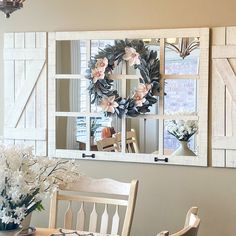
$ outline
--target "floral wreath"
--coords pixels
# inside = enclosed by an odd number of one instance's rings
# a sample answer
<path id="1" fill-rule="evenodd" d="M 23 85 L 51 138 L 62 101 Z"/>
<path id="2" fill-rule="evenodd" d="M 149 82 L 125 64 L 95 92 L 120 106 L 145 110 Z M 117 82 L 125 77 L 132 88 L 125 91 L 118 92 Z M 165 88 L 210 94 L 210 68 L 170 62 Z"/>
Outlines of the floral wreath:
<path id="1" fill-rule="evenodd" d="M 90 91 L 91 99 L 91 104 L 95 103 L 101 106 L 106 115 L 109 116 L 116 113 L 120 119 L 124 114 L 131 117 L 135 117 L 139 115 L 144 114 L 150 111 L 149 107 L 150 107 L 158 101 L 158 97 L 160 90 L 160 75 L 159 68 L 160 64 L 157 55 L 157 51 L 149 50 L 142 40 L 134 40 L 130 41 L 126 40 L 116 40 L 114 46 L 108 45 L 103 49 L 99 49 L 99 53 L 92 57 L 89 63 L 89 67 L 86 71 L 86 78 L 90 80 L 90 85 L 88 89 Z M 134 66 L 135 69 L 139 69 L 141 77 L 138 85 L 131 96 L 127 98 L 122 98 L 114 88 L 113 83 L 114 81 L 110 78 L 114 68 L 119 65 L 122 61 L 128 62 L 129 66 Z"/>

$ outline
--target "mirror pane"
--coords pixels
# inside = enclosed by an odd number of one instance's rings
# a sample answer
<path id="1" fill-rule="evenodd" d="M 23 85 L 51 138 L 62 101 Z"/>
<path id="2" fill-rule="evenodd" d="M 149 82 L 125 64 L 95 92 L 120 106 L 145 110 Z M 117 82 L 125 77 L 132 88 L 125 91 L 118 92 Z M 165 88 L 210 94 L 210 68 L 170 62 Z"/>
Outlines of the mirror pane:
<path id="1" fill-rule="evenodd" d="M 86 146 L 86 139 L 87 135 L 85 117 L 56 117 L 56 148 L 59 149 L 70 149 L 85 150 Z"/>
<path id="2" fill-rule="evenodd" d="M 166 120 L 164 123 L 164 154 L 167 155 L 173 155 L 192 156 L 197 155 L 198 150 L 197 143 L 197 135 L 196 131 L 197 121 L 193 121 L 173 120 Z"/>
<path id="3" fill-rule="evenodd" d="M 139 80 L 137 79 L 127 79 L 126 82 L 126 98 L 129 97 L 133 97 L 135 95 L 135 91 L 137 90 L 139 84 Z M 146 115 L 151 114 L 158 115 L 159 111 L 159 98 L 158 101 L 156 103 L 149 107 L 150 112 L 147 112 L 145 113 Z M 144 99 L 143 101 L 145 101 L 145 96 Z M 139 118 L 141 117 L 136 117 Z"/>
<path id="4" fill-rule="evenodd" d="M 159 120 L 155 119 L 133 118 L 127 118 L 126 121 L 126 146 L 125 151 L 128 153 L 147 153 L 149 154 L 157 151 L 158 150 L 159 142 Z"/>
<path id="5" fill-rule="evenodd" d="M 114 44 L 114 40 L 105 39 L 103 40 L 91 40 L 91 56 L 95 56 L 99 51 L 100 49 L 104 49 L 107 45 L 109 45 L 113 46 Z"/>
<path id="6" fill-rule="evenodd" d="M 86 112 L 88 102 L 87 99 L 87 92 L 88 94 L 87 87 L 88 87 L 87 83 L 88 83 L 87 79 L 83 78 L 81 79 L 57 79 L 56 82 L 56 111 L 61 112 Z"/>
<path id="7" fill-rule="evenodd" d="M 166 95 L 164 97 L 164 108 L 165 114 L 172 113 L 181 112 L 185 111 L 186 112 L 197 112 L 197 80 L 189 79 L 167 79 L 169 80 L 165 80 L 165 91 Z"/>
<path id="8" fill-rule="evenodd" d="M 92 117 L 90 120 L 90 129 L 91 145 L 91 149 L 98 149 L 96 150 L 101 151 L 110 152 L 108 151 L 116 152 L 120 152 L 120 147 L 121 149 L 119 137 L 116 135 L 120 133 L 121 129 L 121 121 L 119 118 L 115 117 L 108 117 L 102 116 L 100 117 Z"/>
<path id="9" fill-rule="evenodd" d="M 86 40 L 77 40 L 75 41 L 57 41 L 56 44 L 56 73 L 59 74 L 84 74 L 84 73 L 87 68 L 87 63 L 89 59 L 89 56 L 86 44 Z"/>
<path id="10" fill-rule="evenodd" d="M 194 47 L 196 42 L 199 40 L 195 38 L 187 38 L 188 42 L 183 42 L 181 38 L 168 38 L 167 40 L 166 38 L 165 53 L 165 74 L 189 74 L 193 75 L 193 74 L 197 75 L 199 70 L 199 61 L 200 51 L 199 47 Z M 180 57 L 187 51 L 193 49 L 193 48 L 197 48 L 190 52 L 190 55 L 186 55 L 186 57 Z"/>
<path id="11" fill-rule="evenodd" d="M 121 96 L 122 94 L 122 85 L 123 81 L 120 79 L 115 79 L 113 83 L 113 88 L 111 89 L 117 90 L 119 95 Z M 96 103 L 96 102 L 92 104 L 90 103 L 91 112 L 94 113 L 103 113 L 103 110 L 101 106 L 100 107 L 100 103 Z M 93 99 L 93 97 L 91 97 L 90 101 L 94 100 Z M 83 92 L 89 93 L 90 92 L 86 90 L 86 91 Z"/>

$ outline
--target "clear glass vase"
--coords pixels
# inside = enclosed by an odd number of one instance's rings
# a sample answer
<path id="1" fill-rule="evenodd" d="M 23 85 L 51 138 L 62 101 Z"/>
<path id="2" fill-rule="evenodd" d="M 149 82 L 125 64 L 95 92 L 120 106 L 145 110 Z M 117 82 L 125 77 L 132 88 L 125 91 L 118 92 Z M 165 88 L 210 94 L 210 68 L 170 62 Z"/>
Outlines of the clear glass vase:
<path id="1" fill-rule="evenodd" d="M 174 156 L 196 156 L 196 154 L 190 149 L 189 149 L 188 145 L 188 141 L 179 141 L 180 146 L 179 147 L 179 148 L 175 150 L 172 154 Z"/>

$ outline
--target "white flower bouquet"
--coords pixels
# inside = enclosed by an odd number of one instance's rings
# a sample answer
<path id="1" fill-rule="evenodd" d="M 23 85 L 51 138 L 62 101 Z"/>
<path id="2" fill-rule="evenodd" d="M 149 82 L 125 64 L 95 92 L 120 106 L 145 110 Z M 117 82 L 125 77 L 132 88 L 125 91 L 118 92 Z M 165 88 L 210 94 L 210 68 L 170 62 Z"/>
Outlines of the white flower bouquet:
<path id="1" fill-rule="evenodd" d="M 53 193 L 57 189 L 60 184 L 65 183 L 72 182 L 79 177 L 78 165 L 72 161 L 56 159 L 50 159 L 46 157 L 37 157 L 33 156 L 31 148 L 21 148 L 14 146 L 12 147 L 0 146 L 0 202 L 0 231 L 5 230 L 10 230 L 18 228 L 27 215 L 36 209 L 40 210 L 44 209 L 41 204 L 42 200 Z"/>
<path id="2" fill-rule="evenodd" d="M 198 121 L 196 120 L 189 120 L 185 121 L 183 120 L 170 120 L 172 121 L 167 121 L 167 125 L 166 128 L 169 133 L 174 136 L 180 141 L 189 141 L 189 140 L 198 130 Z M 195 115 L 195 113 L 177 113 L 179 114 L 174 114 L 177 115 Z"/>

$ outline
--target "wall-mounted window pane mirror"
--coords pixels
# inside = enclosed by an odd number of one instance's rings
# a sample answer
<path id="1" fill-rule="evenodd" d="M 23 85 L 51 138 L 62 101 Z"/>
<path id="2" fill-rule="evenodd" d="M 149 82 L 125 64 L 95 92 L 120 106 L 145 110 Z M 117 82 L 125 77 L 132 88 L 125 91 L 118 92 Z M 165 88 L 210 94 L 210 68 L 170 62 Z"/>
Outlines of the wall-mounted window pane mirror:
<path id="1" fill-rule="evenodd" d="M 165 30 L 94 32 L 61 32 L 49 34 L 49 128 L 50 132 L 49 139 L 49 155 L 68 158 L 81 158 L 97 160 L 188 165 L 207 166 L 207 154 L 208 68 L 209 29 L 196 29 Z M 119 46 L 115 52 L 113 47 L 119 42 L 126 42 L 128 46 L 133 40 L 139 40 L 147 50 L 155 53 L 155 59 L 158 66 L 158 72 L 155 78 L 146 79 L 153 71 L 153 58 L 142 57 L 141 47 L 137 46 L 134 51 L 130 46 L 128 50 Z M 99 55 L 101 60 L 105 58 L 108 47 L 114 53 L 108 57 L 108 63 L 102 73 L 109 76 L 108 84 L 102 81 L 101 75 L 93 74 L 94 66 L 89 70 L 92 62 L 96 63 Z M 159 88 L 158 93 L 154 93 L 153 80 L 158 81 Z M 138 116 L 135 112 L 129 114 L 130 104 L 138 111 Z M 91 85 L 101 98 L 97 99 L 91 91 Z M 109 88 L 116 92 L 112 100 L 109 96 Z M 131 101 L 128 105 L 119 101 Z M 139 65 L 145 65 L 141 71 Z M 155 100 L 150 100 L 149 94 Z M 119 112 L 122 106 L 123 114 Z M 91 73 L 92 78 L 87 77 Z M 155 101 L 150 105 L 150 101 Z"/>

